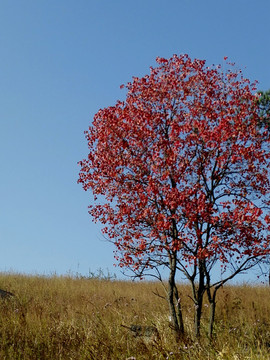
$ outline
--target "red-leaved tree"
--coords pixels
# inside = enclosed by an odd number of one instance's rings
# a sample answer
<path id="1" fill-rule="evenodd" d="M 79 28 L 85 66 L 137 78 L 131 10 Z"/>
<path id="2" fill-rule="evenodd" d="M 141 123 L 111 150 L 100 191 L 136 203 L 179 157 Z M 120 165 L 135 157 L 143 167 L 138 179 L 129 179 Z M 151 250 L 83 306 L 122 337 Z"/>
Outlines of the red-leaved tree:
<path id="1" fill-rule="evenodd" d="M 167 294 L 171 318 L 176 334 L 180 337 L 184 332 L 180 293 L 176 283 L 177 273 L 182 274 L 191 283 L 195 313 L 195 334 L 199 337 L 203 298 L 205 293 L 210 304 L 209 335 L 212 336 L 217 290 L 225 283 L 238 274 L 255 266 L 269 254 L 270 231 L 269 197 L 270 192 L 269 171 L 269 141 L 264 139 L 265 127 L 258 129 L 258 111 L 254 94 L 255 86 L 242 76 L 241 71 L 235 71 L 232 63 L 226 63 L 226 71 L 222 71 L 221 66 L 207 67 L 203 60 L 192 60 L 187 55 L 175 56 L 169 59 L 157 58 L 157 68 L 151 68 L 150 74 L 126 84 L 127 94 L 125 101 L 118 101 L 116 105 L 98 111 L 86 135 L 89 148 L 88 158 L 79 163 L 81 167 L 79 181 L 85 190 L 91 189 L 97 202 L 89 207 L 90 214 L 104 225 L 103 232 L 116 246 L 115 256 L 121 267 L 128 267 L 138 277 L 150 274 L 162 280 L 163 268 L 167 268 L 168 281 Z M 212 275 L 219 265 L 225 270 L 222 279 Z"/>

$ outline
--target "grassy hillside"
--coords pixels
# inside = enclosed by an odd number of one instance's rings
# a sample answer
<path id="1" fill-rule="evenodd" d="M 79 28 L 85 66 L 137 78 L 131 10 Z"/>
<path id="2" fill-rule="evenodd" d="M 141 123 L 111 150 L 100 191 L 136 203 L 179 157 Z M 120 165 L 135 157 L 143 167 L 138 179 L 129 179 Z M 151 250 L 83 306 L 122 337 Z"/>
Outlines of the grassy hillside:
<path id="1" fill-rule="evenodd" d="M 173 333 L 169 325 L 167 303 L 154 293 L 164 294 L 160 283 L 112 281 L 97 279 L 77 279 L 70 277 L 53 277 L 49 278 L 8 274 L 0 274 L 0 288 L 16 294 L 12 298 L 0 301 L 0 359 L 76 359 L 171 359 L 270 359 L 270 289 L 266 287 L 251 287 L 245 286 L 225 287 L 220 290 L 217 302 L 217 314 L 214 340 L 210 344 L 206 334 L 208 310 L 205 303 L 202 336 L 200 343 L 192 339 L 193 305 L 189 297 L 189 287 L 179 285 L 183 304 L 183 310 L 188 337 L 182 344 L 175 343 Z"/>

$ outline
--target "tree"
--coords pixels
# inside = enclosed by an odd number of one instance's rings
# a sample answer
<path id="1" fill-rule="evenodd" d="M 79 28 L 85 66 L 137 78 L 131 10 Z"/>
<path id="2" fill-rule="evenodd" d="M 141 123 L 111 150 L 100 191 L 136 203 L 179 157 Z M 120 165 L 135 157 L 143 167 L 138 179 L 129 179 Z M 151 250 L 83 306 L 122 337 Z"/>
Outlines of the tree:
<path id="1" fill-rule="evenodd" d="M 209 325 L 209 335 L 212 336 L 215 313 L 216 295 L 219 288 L 236 275 L 253 267 L 265 258 L 269 252 L 270 215 L 268 211 L 270 190 L 269 175 L 269 141 L 264 140 L 265 126 L 258 131 L 258 109 L 253 93 L 255 86 L 242 76 L 241 71 L 235 71 L 232 63 L 227 63 L 228 70 L 221 72 L 221 66 L 207 67 L 204 60 L 192 60 L 186 55 L 174 56 L 169 59 L 157 58 L 157 68 L 151 68 L 150 74 L 140 78 L 135 77 L 126 85 L 127 93 L 125 101 L 118 101 L 115 106 L 99 110 L 86 134 L 89 148 L 88 157 L 79 163 L 81 167 L 78 181 L 85 190 L 92 190 L 96 203 L 89 206 L 89 213 L 104 225 L 103 232 L 116 246 L 115 257 L 121 267 L 131 269 L 134 275 L 141 278 L 148 274 L 162 280 L 163 268 L 168 270 L 167 296 L 171 318 L 176 335 L 180 337 L 185 333 L 181 305 L 182 300 L 176 282 L 177 274 L 182 274 L 191 284 L 194 307 L 194 328 L 196 337 L 200 335 L 200 330 L 203 300 L 205 293 L 210 304 Z M 214 275 L 218 265 L 223 269 L 223 277 L 217 280 Z"/>

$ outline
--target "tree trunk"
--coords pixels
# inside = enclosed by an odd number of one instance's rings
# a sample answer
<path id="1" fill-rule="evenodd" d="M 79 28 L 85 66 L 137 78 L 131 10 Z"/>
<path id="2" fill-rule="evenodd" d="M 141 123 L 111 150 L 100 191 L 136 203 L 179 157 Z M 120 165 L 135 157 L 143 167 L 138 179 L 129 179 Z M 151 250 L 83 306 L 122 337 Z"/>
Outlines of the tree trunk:
<path id="1" fill-rule="evenodd" d="M 184 334 L 184 330 L 182 314 L 181 305 L 179 300 L 177 288 L 175 283 L 176 265 L 176 261 L 175 254 L 172 254 L 170 260 L 170 274 L 168 284 L 168 300 L 169 306 L 172 325 L 175 332 L 177 342 Z M 176 306 L 174 300 L 176 299 L 177 303 L 176 304 Z M 176 312 L 176 308 L 177 306 L 177 310 Z"/>
<path id="2" fill-rule="evenodd" d="M 196 300 L 195 305 L 195 312 L 194 325 L 195 335 L 197 338 L 200 337 L 200 333 L 201 317 L 202 313 L 203 297 L 205 289 L 204 280 L 204 268 L 202 260 L 200 260 L 199 263 L 199 284 L 197 289 L 195 299 L 193 300 Z"/>
<path id="3" fill-rule="evenodd" d="M 202 297 L 197 303 L 195 306 L 195 314 L 194 325 L 195 337 L 200 337 L 200 327 L 201 323 L 202 307 Z"/>
<path id="4" fill-rule="evenodd" d="M 176 310 L 174 302 L 173 287 L 171 287 L 170 281 L 169 283 L 168 300 L 169 305 L 171 322 L 173 326 L 173 328 L 176 334 L 180 334 L 180 328 L 176 312 Z"/>
<path id="5" fill-rule="evenodd" d="M 177 312 L 177 317 L 179 325 L 180 331 L 180 333 L 184 334 L 184 325 L 182 313 L 181 299 L 180 299 L 178 291 L 176 284 L 175 283 L 174 291 L 175 299 L 177 306 L 176 304 Z"/>

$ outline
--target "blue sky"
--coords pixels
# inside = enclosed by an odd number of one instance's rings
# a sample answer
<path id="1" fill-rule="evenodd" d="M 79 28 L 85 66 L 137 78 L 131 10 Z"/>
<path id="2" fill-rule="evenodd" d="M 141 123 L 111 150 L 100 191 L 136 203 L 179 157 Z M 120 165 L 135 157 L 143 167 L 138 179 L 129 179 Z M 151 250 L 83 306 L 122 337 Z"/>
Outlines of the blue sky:
<path id="1" fill-rule="evenodd" d="M 84 135 L 95 113 L 101 108 L 111 105 L 124 96 L 118 86 L 129 81 L 132 76 L 144 76 L 155 63 L 156 56 L 169 57 L 175 54 L 187 53 L 193 58 L 205 59 L 209 65 L 222 63 L 224 55 L 235 62 L 251 80 L 259 80 L 259 89 L 266 90 L 270 88 L 270 43 L 269 0 L 203 0 L 138 0 L 134 1 L 124 0 L 1 0 L 0 5 L 0 159 L 1 168 L 0 189 L 0 271 L 9 271 L 44 274 L 75 272 L 86 274 L 100 268 L 119 274 L 114 267 L 113 246 L 103 240 L 99 225 L 92 223 L 86 207 L 92 202 L 91 194 L 85 193 L 77 182 L 79 168 L 77 162 L 87 155 L 87 146 Z"/>

